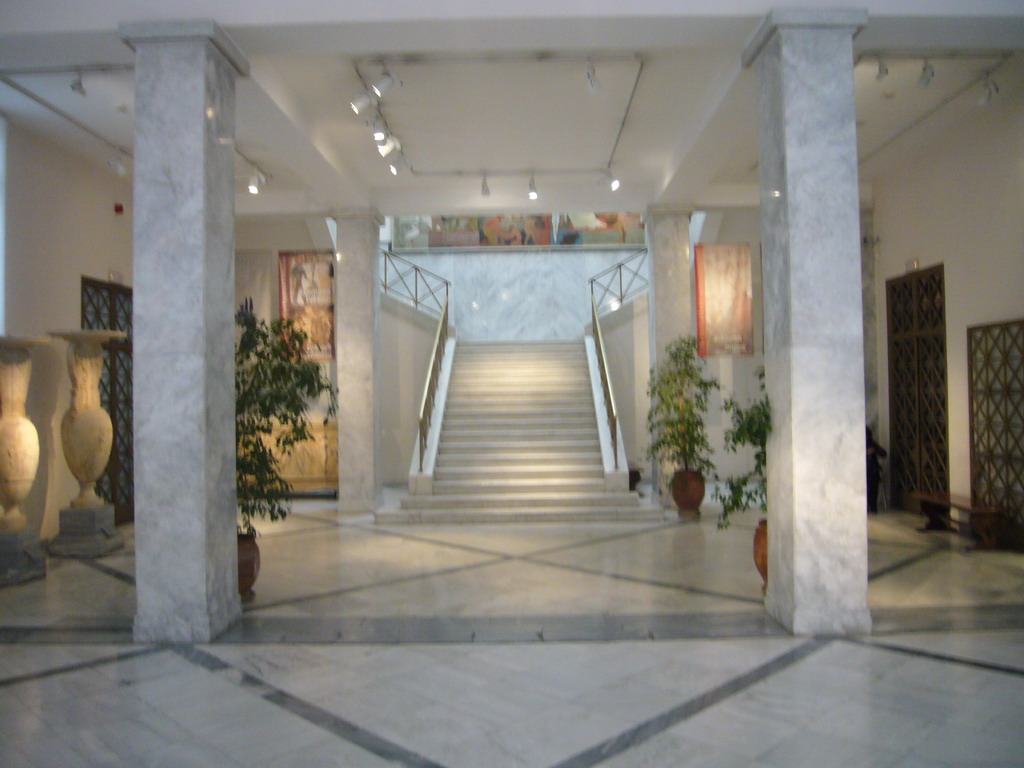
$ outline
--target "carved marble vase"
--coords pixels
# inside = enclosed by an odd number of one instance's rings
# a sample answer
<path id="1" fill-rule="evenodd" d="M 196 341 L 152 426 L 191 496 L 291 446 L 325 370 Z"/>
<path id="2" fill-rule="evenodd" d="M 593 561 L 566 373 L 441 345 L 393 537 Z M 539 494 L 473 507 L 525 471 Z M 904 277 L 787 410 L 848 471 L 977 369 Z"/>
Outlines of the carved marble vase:
<path id="1" fill-rule="evenodd" d="M 49 339 L 0 336 L 0 503 L 4 507 L 0 518 L 0 531 L 23 531 L 28 523 L 19 506 L 30 490 L 38 467 L 39 451 L 38 432 L 25 414 L 25 405 L 31 372 L 31 347 L 49 344 Z"/>
<path id="2" fill-rule="evenodd" d="M 107 503 L 95 493 L 95 483 L 104 470 L 109 459 L 113 434 L 111 419 L 100 403 L 99 383 L 104 365 L 103 344 L 115 339 L 125 338 L 125 332 L 104 330 L 54 331 L 51 335 L 69 341 L 68 367 L 71 384 L 71 404 L 61 421 L 61 434 L 64 456 L 72 473 L 80 485 L 80 493 L 70 503 L 71 508 L 103 508 Z"/>

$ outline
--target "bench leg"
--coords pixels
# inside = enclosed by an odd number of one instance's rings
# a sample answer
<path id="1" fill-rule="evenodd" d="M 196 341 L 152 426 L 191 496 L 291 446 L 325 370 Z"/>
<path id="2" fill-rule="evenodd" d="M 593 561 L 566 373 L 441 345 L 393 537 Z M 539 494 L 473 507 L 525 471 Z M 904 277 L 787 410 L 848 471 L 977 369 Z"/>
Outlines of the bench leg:
<path id="1" fill-rule="evenodd" d="M 951 525 L 947 522 L 949 514 L 949 508 L 945 506 L 921 500 L 920 503 L 920 511 L 928 517 L 928 522 L 920 531 L 944 531 L 951 530 Z"/>

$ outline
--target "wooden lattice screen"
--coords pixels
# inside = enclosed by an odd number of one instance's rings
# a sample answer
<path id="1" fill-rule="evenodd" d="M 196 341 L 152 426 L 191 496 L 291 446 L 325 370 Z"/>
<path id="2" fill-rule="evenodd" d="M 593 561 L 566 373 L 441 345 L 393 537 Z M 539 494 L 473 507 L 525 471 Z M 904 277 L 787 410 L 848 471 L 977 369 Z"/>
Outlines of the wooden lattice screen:
<path id="1" fill-rule="evenodd" d="M 107 329 L 127 332 L 127 339 L 113 341 L 106 345 L 106 362 L 100 383 L 101 403 L 111 417 L 113 428 L 113 443 L 107 468 L 97 482 L 96 492 L 115 506 L 115 520 L 119 524 L 133 520 L 134 511 L 133 466 L 132 335 L 132 291 L 130 287 L 83 277 L 81 283 L 81 321 L 83 329 Z"/>
<path id="2" fill-rule="evenodd" d="M 944 282 L 944 266 L 938 265 L 886 281 L 887 298 L 890 412 L 890 469 L 893 503 L 906 507 L 908 494 L 916 490 L 945 493 L 949 491 L 948 438 Z"/>
<path id="3" fill-rule="evenodd" d="M 1011 537 L 1020 541 L 1024 528 L 1024 319 L 973 327 L 967 330 L 969 373 L 972 497 L 974 502 L 1000 506 L 1008 512 L 1014 524 Z"/>

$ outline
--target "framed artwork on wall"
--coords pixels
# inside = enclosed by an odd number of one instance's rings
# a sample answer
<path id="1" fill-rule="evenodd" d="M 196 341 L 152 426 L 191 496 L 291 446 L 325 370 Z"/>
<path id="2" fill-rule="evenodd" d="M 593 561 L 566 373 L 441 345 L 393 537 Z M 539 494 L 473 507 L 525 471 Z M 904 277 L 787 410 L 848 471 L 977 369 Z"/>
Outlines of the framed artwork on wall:
<path id="1" fill-rule="evenodd" d="M 282 318 L 292 320 L 309 336 L 306 348 L 306 357 L 311 360 L 326 361 L 334 359 L 334 254 L 329 251 L 311 251 L 307 252 L 278 252 L 280 313 Z"/>
<path id="2" fill-rule="evenodd" d="M 694 247 L 694 265 L 696 289 L 698 353 L 701 357 L 752 355 L 754 351 L 753 336 L 753 303 L 751 250 L 749 244 L 699 244 Z"/>

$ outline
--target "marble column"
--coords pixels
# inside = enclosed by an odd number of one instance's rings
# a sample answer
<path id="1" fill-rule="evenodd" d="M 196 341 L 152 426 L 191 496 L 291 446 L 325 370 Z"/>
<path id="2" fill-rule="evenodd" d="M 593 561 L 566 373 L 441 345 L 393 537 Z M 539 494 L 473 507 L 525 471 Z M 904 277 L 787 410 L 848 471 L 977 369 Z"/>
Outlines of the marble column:
<path id="1" fill-rule="evenodd" d="M 773 431 L 768 448 L 769 552 L 767 610 L 794 634 L 868 632 L 864 420 L 865 416 L 858 186 L 853 74 L 852 35 L 867 22 L 866 11 L 785 9 L 772 11 L 744 53 L 743 63 L 758 70 L 766 383 L 773 410 Z"/>
<path id="2" fill-rule="evenodd" d="M 381 449 L 378 392 L 379 311 L 380 301 L 379 276 L 379 233 L 381 218 L 375 211 L 337 216 L 337 243 L 335 321 L 338 399 L 339 509 L 344 512 L 370 512 L 375 511 L 381 489 L 380 461 Z"/>
<path id="3" fill-rule="evenodd" d="M 134 629 L 136 641 L 205 642 L 215 637 L 240 615 L 235 518 L 233 349 L 234 345 L 234 160 L 235 78 L 248 72 L 246 59 L 212 20 L 122 24 L 120 34 L 136 52 L 134 174 L 134 430 L 136 573 L 137 607 Z"/>
<path id="4" fill-rule="evenodd" d="M 649 286 L 648 293 L 648 335 L 651 366 L 660 363 L 665 356 L 667 345 L 678 337 L 695 334 L 691 260 L 690 227 L 690 215 L 682 211 L 649 209 L 644 217 L 648 251 Z M 675 467 L 653 461 L 652 466 L 652 488 L 661 493 L 663 507 L 675 508 L 674 502 L 664 486 L 670 478 Z"/>

